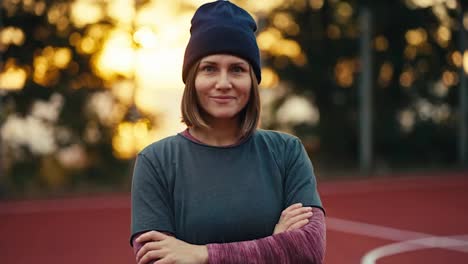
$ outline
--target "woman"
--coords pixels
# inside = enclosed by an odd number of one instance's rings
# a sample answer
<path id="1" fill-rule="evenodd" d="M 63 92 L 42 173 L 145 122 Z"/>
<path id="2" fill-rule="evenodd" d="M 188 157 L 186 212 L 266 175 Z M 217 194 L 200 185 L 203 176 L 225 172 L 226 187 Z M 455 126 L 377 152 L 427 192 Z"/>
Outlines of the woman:
<path id="1" fill-rule="evenodd" d="M 185 131 L 152 144 L 139 153 L 135 166 L 132 185 L 132 230 L 131 241 L 138 264 L 153 263 L 322 263 L 325 249 L 325 230 L 323 209 L 317 191 L 312 165 L 301 143 L 296 137 L 282 133 L 257 129 L 260 110 L 258 84 L 261 79 L 259 52 L 255 37 L 256 23 L 246 11 L 227 1 L 218 1 L 201 6 L 192 18 L 191 37 L 185 53 L 183 69 L 183 79 L 186 85 L 182 101 L 183 122 L 189 127 Z"/>

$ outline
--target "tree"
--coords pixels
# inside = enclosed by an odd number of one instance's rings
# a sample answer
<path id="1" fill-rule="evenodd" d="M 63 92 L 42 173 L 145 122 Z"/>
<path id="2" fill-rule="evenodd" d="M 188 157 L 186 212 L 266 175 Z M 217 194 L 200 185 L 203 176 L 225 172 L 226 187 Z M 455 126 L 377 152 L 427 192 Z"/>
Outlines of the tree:
<path id="1" fill-rule="evenodd" d="M 312 151 L 313 158 L 325 169 L 338 169 L 355 168 L 357 164 L 358 116 L 357 80 L 360 72 L 358 40 L 360 36 L 358 25 L 359 13 L 363 5 L 368 5 L 373 12 L 374 43 L 374 113 L 375 149 L 378 166 L 382 168 L 391 167 L 427 167 L 428 160 L 435 166 L 453 166 L 456 161 L 456 146 L 455 142 L 458 70 L 461 65 L 461 54 L 457 50 L 457 13 L 462 7 L 460 2 L 451 1 L 427 6 L 419 6 L 411 1 L 292 1 L 276 9 L 264 22 L 265 30 L 279 30 L 282 36 L 299 44 L 306 63 L 299 63 L 293 58 L 288 58 L 266 49 L 267 64 L 271 65 L 285 83 L 291 86 L 290 90 L 307 98 L 316 104 L 320 113 L 320 122 L 314 126 L 296 126 L 294 131 L 304 138 L 313 133 L 319 138 L 320 150 Z M 279 16 L 288 17 L 291 21 L 282 23 Z M 291 27 L 284 24 L 295 24 L 298 30 Z M 272 123 L 271 128 L 277 128 L 277 124 Z"/>
<path id="2" fill-rule="evenodd" d="M 104 7 L 104 3 L 97 5 L 87 17 L 88 21 L 73 20 L 73 2 L 63 1 L 3 1 L 1 12 L 3 23 L 1 48 L 3 53 L 3 68 L 1 89 L 7 89 L 2 99 L 2 136 L 4 141 L 2 181 L 12 195 L 16 193 L 32 192 L 44 190 L 63 191 L 77 188 L 81 185 L 88 186 L 107 184 L 111 186 L 124 186 L 128 181 L 130 160 L 115 159 L 112 144 L 115 126 L 124 119 L 128 106 L 119 101 L 107 88 L 107 82 L 93 69 L 93 55 L 101 49 L 103 40 L 107 37 L 106 31 L 112 28 L 112 20 L 98 14 Z M 14 91 L 11 88 L 23 88 Z M 118 75 L 113 78 L 124 78 Z"/>

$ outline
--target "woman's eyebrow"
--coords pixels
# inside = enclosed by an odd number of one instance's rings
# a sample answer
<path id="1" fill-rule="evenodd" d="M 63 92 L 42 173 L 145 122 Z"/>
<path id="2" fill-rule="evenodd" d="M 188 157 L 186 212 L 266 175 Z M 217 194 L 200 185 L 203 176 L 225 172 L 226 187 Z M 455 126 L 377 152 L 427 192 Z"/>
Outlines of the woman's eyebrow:
<path id="1" fill-rule="evenodd" d="M 200 64 L 205 64 L 216 65 L 219 63 L 212 61 L 204 60 L 200 62 L 202 63 Z M 236 65 L 245 66 L 249 65 L 245 62 L 232 62 L 234 63 L 230 63 L 230 65 L 233 65 L 238 66 Z"/>
<path id="2" fill-rule="evenodd" d="M 230 65 L 241 66 L 248 66 L 248 64 L 244 62 L 235 62 Z"/>
<path id="3" fill-rule="evenodd" d="M 218 63 L 211 61 L 202 61 L 199 63 L 204 64 L 208 64 L 215 65 Z"/>

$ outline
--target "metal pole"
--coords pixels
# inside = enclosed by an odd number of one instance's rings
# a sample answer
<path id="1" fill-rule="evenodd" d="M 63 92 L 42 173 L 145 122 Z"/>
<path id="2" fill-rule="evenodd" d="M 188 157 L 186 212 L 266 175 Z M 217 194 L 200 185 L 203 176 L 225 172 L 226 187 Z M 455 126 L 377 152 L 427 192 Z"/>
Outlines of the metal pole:
<path id="1" fill-rule="evenodd" d="M 0 92 L 0 188 L 1 186 L 2 176 L 6 176 L 4 175 L 3 162 L 3 144 L 2 140 L 1 129 L 3 125 L 3 121 L 2 106 L 2 101 L 3 97 L 1 91 Z M 1 187 L 0 189 L 0 197 L 1 195 Z M 1 60 L 0 63 L 2 63 Z"/>
<path id="2" fill-rule="evenodd" d="M 372 84 L 372 48 L 371 43 L 372 39 L 372 16 L 370 8 L 367 6 L 363 6 L 361 12 L 360 21 L 361 35 L 360 42 L 361 70 L 362 68 L 359 87 L 359 101 L 360 109 L 359 113 L 360 119 L 360 169 L 362 173 L 370 174 L 372 163 Z"/>
<path id="3" fill-rule="evenodd" d="M 6 176 L 4 175 L 3 162 L 3 144 L 2 140 L 1 129 L 3 125 L 3 121 L 2 106 L 2 101 L 3 97 L 1 91 L 0 92 L 0 188 L 1 186 L 2 176 Z M 1 187 L 0 189 L 0 197 L 1 195 Z M 3 61 L 0 61 L 0 65 L 2 62 Z"/>
<path id="4" fill-rule="evenodd" d="M 3 164 L 4 166 L 3 159 L 3 144 L 2 140 L 1 129 L 3 125 L 3 116 L 2 103 L 3 97 L 2 92 L 0 89 L 0 197 L 1 195 L 2 180 L 1 177 L 6 175 L 4 175 L 4 171 Z M 3 54 L 0 54 L 0 73 L 3 69 Z M 0 28 L 3 28 L 3 18 L 0 12 Z"/>
<path id="5" fill-rule="evenodd" d="M 467 75 L 464 67 L 468 66 L 468 65 L 462 65 L 459 70 L 460 81 L 459 82 L 459 136 L 458 134 L 459 140 L 458 148 L 459 154 L 459 162 L 462 167 L 467 166 L 467 142 L 468 102 L 467 79 Z M 467 49 L 466 30 L 463 21 L 463 8 L 460 4 L 459 11 L 459 51 L 463 57 Z"/>

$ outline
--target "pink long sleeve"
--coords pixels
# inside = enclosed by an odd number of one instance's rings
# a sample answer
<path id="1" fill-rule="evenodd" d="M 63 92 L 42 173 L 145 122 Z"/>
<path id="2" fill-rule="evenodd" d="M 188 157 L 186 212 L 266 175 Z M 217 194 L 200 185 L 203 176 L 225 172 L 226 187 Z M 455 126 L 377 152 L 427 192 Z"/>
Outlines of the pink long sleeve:
<path id="1" fill-rule="evenodd" d="M 208 244 L 209 264 L 240 264 L 249 263 L 253 264 L 268 263 L 272 264 L 279 263 L 283 264 L 308 263 L 318 264 L 323 262 L 325 251 L 326 237 L 325 218 L 323 212 L 317 208 L 313 209 L 314 215 L 309 219 L 309 223 L 300 229 L 282 233 L 255 240 L 230 243 L 216 244 Z"/>

